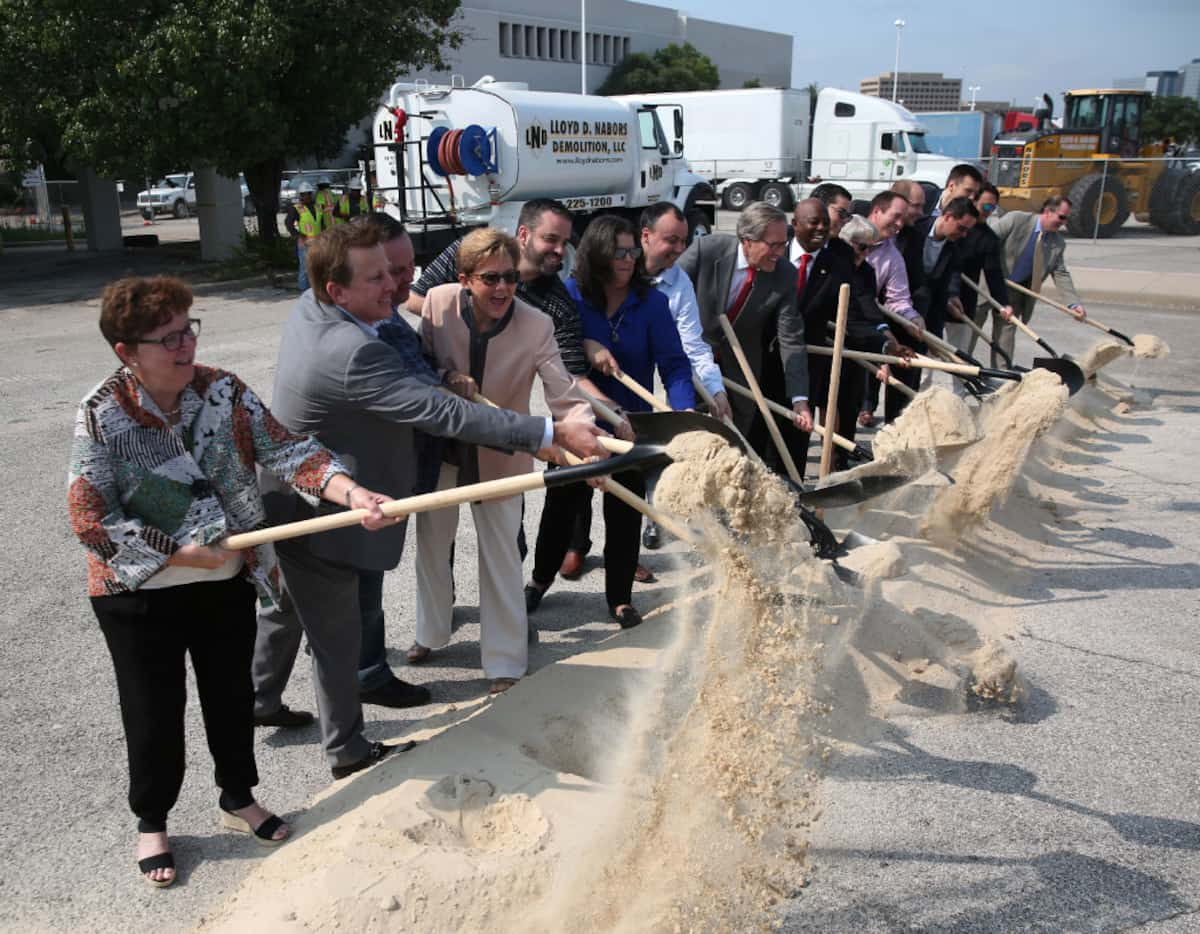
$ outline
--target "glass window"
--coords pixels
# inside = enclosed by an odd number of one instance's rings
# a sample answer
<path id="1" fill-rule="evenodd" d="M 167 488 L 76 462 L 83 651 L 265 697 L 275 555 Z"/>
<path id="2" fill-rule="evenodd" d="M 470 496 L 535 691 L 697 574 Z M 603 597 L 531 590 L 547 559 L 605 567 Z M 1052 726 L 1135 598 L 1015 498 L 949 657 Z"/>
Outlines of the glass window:
<path id="1" fill-rule="evenodd" d="M 536 34 L 536 58 L 546 58 L 546 31 L 545 27 L 537 27 Z"/>
<path id="2" fill-rule="evenodd" d="M 644 149 L 658 149 L 658 141 L 656 136 L 654 115 L 653 111 L 639 111 L 639 126 L 641 141 L 641 147 Z"/>
<path id="3" fill-rule="evenodd" d="M 525 35 L 524 40 L 524 53 L 525 57 L 533 57 L 536 53 L 536 34 L 535 27 L 531 26 L 525 26 L 524 31 Z"/>
<path id="4" fill-rule="evenodd" d="M 570 44 L 571 50 L 570 57 L 572 61 L 577 62 L 580 60 L 580 33 L 577 31 L 572 31 Z"/>
<path id="5" fill-rule="evenodd" d="M 845 102 L 835 102 L 835 117 L 854 117 L 856 112 L 855 105 Z"/>
<path id="6" fill-rule="evenodd" d="M 907 134 L 909 146 L 913 152 L 928 154 L 932 151 L 928 147 L 927 141 L 924 133 L 910 133 Z"/>
<path id="7" fill-rule="evenodd" d="M 892 133 L 883 133 L 881 136 L 880 149 L 887 151 L 895 151 L 894 137 Z"/>
<path id="8" fill-rule="evenodd" d="M 510 33 L 510 24 L 502 22 L 499 25 L 499 47 L 501 56 L 511 56 Z"/>
<path id="9" fill-rule="evenodd" d="M 1099 96 L 1070 97 L 1065 118 L 1064 129 L 1093 129 L 1102 126 L 1101 113 L 1103 98 Z"/>

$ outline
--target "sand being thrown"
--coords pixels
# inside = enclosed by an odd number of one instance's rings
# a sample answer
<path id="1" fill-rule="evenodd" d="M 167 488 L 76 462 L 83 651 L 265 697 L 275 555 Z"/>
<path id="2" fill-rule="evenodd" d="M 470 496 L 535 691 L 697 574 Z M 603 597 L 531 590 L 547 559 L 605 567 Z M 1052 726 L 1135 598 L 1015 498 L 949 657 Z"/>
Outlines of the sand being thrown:
<path id="1" fill-rule="evenodd" d="M 921 530 L 923 535 L 938 544 L 951 547 L 965 532 L 986 520 L 993 507 L 1008 494 L 1034 440 L 1051 426 L 1063 412 L 1069 393 L 1056 374 L 1044 369 L 1036 369 L 1025 374 L 1020 382 L 1007 384 L 985 400 L 980 409 L 979 416 L 984 438 L 967 450 L 954 469 L 954 482 L 940 491 L 924 517 Z"/>
<path id="2" fill-rule="evenodd" d="M 1113 338 L 1104 338 L 1097 342 L 1079 358 L 1078 363 L 1087 375 L 1092 375 L 1108 364 L 1129 354 L 1140 359 L 1162 359 L 1170 355 L 1170 348 L 1166 341 L 1156 335 L 1143 333 L 1133 335 L 1133 347 L 1123 341 Z"/>

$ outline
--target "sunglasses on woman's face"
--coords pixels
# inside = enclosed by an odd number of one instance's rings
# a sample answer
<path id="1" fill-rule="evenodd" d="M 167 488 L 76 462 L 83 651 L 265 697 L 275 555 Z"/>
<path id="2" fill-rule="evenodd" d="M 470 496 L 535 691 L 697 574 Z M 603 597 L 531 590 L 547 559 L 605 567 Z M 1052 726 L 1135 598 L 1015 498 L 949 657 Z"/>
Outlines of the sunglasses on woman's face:
<path id="1" fill-rule="evenodd" d="M 501 273 L 495 272 L 477 273 L 475 277 L 490 288 L 495 288 L 502 281 L 506 284 L 512 285 L 518 282 L 519 275 L 516 269 L 509 269 Z"/>
<path id="2" fill-rule="evenodd" d="M 613 256 L 614 260 L 619 260 L 627 258 L 637 260 L 642 254 L 642 248 L 635 246 L 633 247 L 618 247 L 614 249 Z"/>
<path id="3" fill-rule="evenodd" d="M 867 252 L 873 245 L 872 243 L 859 241 L 852 244 L 856 251 L 863 253 Z"/>

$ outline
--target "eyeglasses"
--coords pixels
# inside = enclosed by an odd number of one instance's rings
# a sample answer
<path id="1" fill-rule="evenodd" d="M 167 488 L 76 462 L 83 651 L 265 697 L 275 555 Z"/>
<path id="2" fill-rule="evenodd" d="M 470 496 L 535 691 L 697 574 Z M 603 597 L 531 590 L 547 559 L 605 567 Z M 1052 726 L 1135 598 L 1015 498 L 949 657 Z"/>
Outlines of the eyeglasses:
<path id="1" fill-rule="evenodd" d="M 996 209 L 997 205 L 993 203 L 985 203 L 977 206 L 980 208 L 978 209 L 985 213 L 991 213 Z"/>
<path id="2" fill-rule="evenodd" d="M 875 244 L 868 242 L 856 241 L 851 244 L 856 251 L 865 253 Z"/>
<path id="3" fill-rule="evenodd" d="M 494 288 L 502 281 L 506 284 L 511 285 L 516 284 L 519 278 L 519 272 L 515 269 L 509 269 L 501 273 L 493 272 L 488 272 L 476 274 L 475 277 L 489 287 Z"/>
<path id="4" fill-rule="evenodd" d="M 838 207 L 833 208 L 834 213 L 839 219 L 844 220 L 848 219 L 851 215 L 850 211 L 844 208 Z"/>
<path id="5" fill-rule="evenodd" d="M 642 254 L 642 248 L 635 246 L 633 247 L 618 247 L 613 250 L 613 260 L 619 260 L 627 258 L 637 260 Z"/>
<path id="6" fill-rule="evenodd" d="M 198 338 L 201 328 L 201 319 L 188 319 L 188 325 L 179 330 L 171 332 L 158 339 L 137 338 L 123 339 L 122 343 L 135 344 L 155 344 L 160 345 L 169 352 L 175 352 L 181 347 L 185 337 L 194 341 Z"/>
<path id="7" fill-rule="evenodd" d="M 779 251 L 785 249 L 788 244 L 788 240 L 778 241 L 768 241 L 764 240 L 759 242 L 763 243 L 770 251 Z"/>

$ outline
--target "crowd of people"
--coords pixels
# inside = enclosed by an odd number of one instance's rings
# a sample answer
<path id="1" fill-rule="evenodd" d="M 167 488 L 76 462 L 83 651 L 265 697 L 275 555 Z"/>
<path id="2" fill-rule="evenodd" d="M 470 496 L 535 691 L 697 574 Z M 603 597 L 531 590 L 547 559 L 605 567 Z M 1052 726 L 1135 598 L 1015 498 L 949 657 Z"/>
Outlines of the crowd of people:
<path id="1" fill-rule="evenodd" d="M 1033 306 L 1007 294 L 1005 277 L 1036 290 L 1050 274 L 1084 316 L 1063 261 L 1061 228 L 1071 209 L 1066 198 L 1050 198 L 1038 213 L 998 211 L 996 193 L 972 166 L 959 166 L 928 213 L 922 186 L 900 182 L 855 212 L 849 191 L 823 183 L 791 215 L 759 201 L 743 209 L 734 232 L 689 240 L 686 218 L 673 204 L 656 204 L 634 222 L 612 214 L 591 222 L 578 242 L 571 276 L 560 276 L 574 229 L 571 212 L 552 199 L 526 203 L 514 235 L 487 228 L 470 232 L 425 266 L 416 284 L 413 244 L 403 226 L 386 214 L 362 212 L 324 228 L 312 191 L 303 192 L 293 220 L 307 282 L 282 331 L 270 410 L 237 375 L 196 363 L 199 328 L 187 285 L 169 277 L 121 279 L 103 294 L 99 329 L 120 363 L 79 405 L 69 477 L 70 524 L 87 550 L 90 601 L 113 660 L 128 753 L 130 807 L 138 821 L 137 863 L 147 883 L 164 888 L 176 879 L 166 820 L 182 786 L 186 656 L 192 657 L 224 825 L 272 846 L 286 841 L 291 828 L 255 801 L 254 727 L 307 727 L 314 716 L 282 701 L 303 638 L 311 658 L 321 745 L 336 780 L 413 745 L 370 742 L 363 736 L 363 704 L 412 708 L 433 700 L 427 688 L 399 679 L 388 663 L 382 583 L 404 553 L 408 522 L 381 511 L 390 500 L 530 473 L 536 456 L 550 469 L 608 455 L 603 436 L 634 440 L 629 414 L 650 408 L 621 378 L 653 391 L 656 373 L 672 409 L 695 409 L 702 397 L 712 416 L 730 420 L 774 470 L 787 466 L 756 406 L 727 387 L 752 381 L 794 413 L 785 448 L 802 470 L 815 420 L 850 438 L 874 411 L 870 388 L 893 376 L 916 387 L 915 369 L 882 367 L 869 376 L 845 362 L 836 412 L 824 412 L 831 362 L 808 347 L 830 342 L 841 285 L 851 287 L 845 345 L 911 360 L 931 332 L 972 350 L 976 332 L 955 324 L 985 318 L 961 277 L 980 278 L 1001 306 L 992 325 L 997 347 L 1011 355 L 1014 314 L 1027 321 Z M 595 482 L 548 486 L 528 582 L 521 583 L 526 545 L 521 495 L 471 503 L 479 554 L 481 664 L 493 695 L 509 689 L 526 673 L 533 615 L 557 577 L 578 577 L 589 548 Z M 416 515 L 417 632 L 405 660 L 419 666 L 450 641 L 458 508 L 449 507 Z M 664 534 L 624 501 L 603 493 L 605 598 L 609 618 L 623 629 L 641 624 L 632 585 L 650 575 L 639 563 L 641 546 L 659 547 Z M 236 552 L 221 546 L 227 536 L 345 508 L 364 510 L 362 524 Z M 540 382 L 550 416 L 529 414 L 535 378 Z M 612 477 L 638 495 L 648 492 L 640 471 Z M 895 418 L 908 397 L 888 391 L 885 418 Z M 415 330 L 400 312 L 421 316 Z M 593 409 L 614 420 L 601 428 Z"/>

